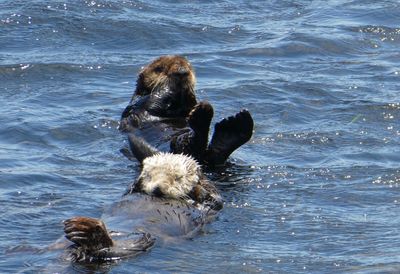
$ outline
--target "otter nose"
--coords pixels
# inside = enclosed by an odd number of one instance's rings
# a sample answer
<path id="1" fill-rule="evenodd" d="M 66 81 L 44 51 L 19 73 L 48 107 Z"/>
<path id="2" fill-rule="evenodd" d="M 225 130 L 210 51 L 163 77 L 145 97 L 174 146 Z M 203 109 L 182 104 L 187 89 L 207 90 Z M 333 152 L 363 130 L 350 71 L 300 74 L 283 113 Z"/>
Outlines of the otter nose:
<path id="1" fill-rule="evenodd" d="M 182 77 L 187 76 L 189 74 L 189 70 L 187 68 L 183 67 L 179 67 L 175 73 L 175 75 Z"/>

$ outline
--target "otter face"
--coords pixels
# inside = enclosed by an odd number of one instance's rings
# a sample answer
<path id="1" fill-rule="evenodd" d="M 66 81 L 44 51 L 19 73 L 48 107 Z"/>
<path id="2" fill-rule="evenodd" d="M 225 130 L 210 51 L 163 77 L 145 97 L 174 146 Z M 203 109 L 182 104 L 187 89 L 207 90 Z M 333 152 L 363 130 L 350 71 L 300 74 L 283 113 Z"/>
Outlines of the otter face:
<path id="1" fill-rule="evenodd" d="M 222 208 L 222 199 L 214 186 L 205 179 L 197 162 L 190 157 L 180 154 L 164 153 L 160 153 L 153 156 L 143 159 L 143 167 L 140 175 L 134 187 L 135 191 L 143 192 L 150 195 L 175 199 L 179 199 L 192 200 L 198 203 L 212 208 L 218 210 Z"/>
<path id="2" fill-rule="evenodd" d="M 191 65 L 186 58 L 179 56 L 161 56 L 150 64 L 143 68 L 140 73 L 137 82 L 136 95 L 147 95 L 160 90 L 168 90 L 174 92 L 183 92 L 191 93 L 194 97 L 194 88 L 196 80 L 193 69 Z"/>
<path id="3" fill-rule="evenodd" d="M 187 197 L 191 190 L 200 182 L 201 172 L 199 165 L 191 158 L 180 154 L 160 153 L 153 156 L 145 158 L 143 161 L 143 167 L 138 180 L 139 187 L 141 191 L 150 195 L 154 194 L 157 196 L 162 196 L 175 199 L 183 198 Z"/>

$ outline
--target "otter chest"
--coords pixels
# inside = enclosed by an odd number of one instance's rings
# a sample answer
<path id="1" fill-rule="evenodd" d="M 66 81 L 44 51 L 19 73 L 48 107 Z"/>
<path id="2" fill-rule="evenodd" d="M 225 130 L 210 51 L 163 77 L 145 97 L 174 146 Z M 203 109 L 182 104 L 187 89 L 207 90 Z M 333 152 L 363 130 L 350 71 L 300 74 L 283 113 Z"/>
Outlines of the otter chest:
<path id="1" fill-rule="evenodd" d="M 102 218 L 110 230 L 129 232 L 146 232 L 152 234 L 153 236 L 162 238 L 169 237 L 189 237 L 203 226 L 205 222 L 205 214 L 200 210 L 190 206 L 183 202 L 176 200 L 165 199 L 141 194 L 140 193 L 126 196 L 120 201 L 114 204 L 104 212 Z"/>

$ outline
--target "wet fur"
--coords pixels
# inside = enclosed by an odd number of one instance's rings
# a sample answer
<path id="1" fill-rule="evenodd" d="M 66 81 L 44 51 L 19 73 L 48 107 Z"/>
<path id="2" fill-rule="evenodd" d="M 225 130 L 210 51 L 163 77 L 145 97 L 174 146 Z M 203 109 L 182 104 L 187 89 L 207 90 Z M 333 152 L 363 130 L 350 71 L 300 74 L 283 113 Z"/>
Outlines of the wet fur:
<path id="1" fill-rule="evenodd" d="M 144 96 L 166 88 L 175 91 L 183 90 L 190 94 L 194 100 L 195 99 L 194 88 L 196 81 L 195 75 L 192 67 L 186 58 L 174 55 L 176 56 L 162 56 L 156 59 L 151 63 L 140 71 L 137 81 L 136 90 L 134 95 Z"/>
<path id="2" fill-rule="evenodd" d="M 151 195 L 155 189 L 159 190 L 161 195 L 168 198 L 177 199 L 187 198 L 192 189 L 197 185 L 200 180 L 202 174 L 201 173 L 200 166 L 191 158 L 180 154 L 160 153 L 154 156 L 146 158 L 143 162 L 142 172 L 141 173 L 138 180 L 142 185 L 142 190 L 146 193 Z"/>
<path id="3" fill-rule="evenodd" d="M 181 118 L 185 118 L 197 103 L 194 89 L 196 81 L 195 75 L 192 67 L 185 57 L 178 56 L 162 56 L 143 68 L 140 72 L 137 79 L 136 88 L 128 106 L 126 107 L 121 116 L 120 131 L 131 132 L 142 127 L 148 122 L 152 122 L 171 119 Z"/>
<path id="4" fill-rule="evenodd" d="M 195 78 L 193 69 L 188 60 L 180 56 L 162 56 L 143 68 L 139 74 L 135 92 L 130 103 L 122 113 L 120 125 L 120 129 L 125 132 L 136 132 L 140 129 L 142 135 L 145 139 L 154 138 L 154 127 L 160 127 L 158 133 L 160 137 L 158 141 L 163 139 L 170 140 L 170 152 L 192 156 L 202 164 L 212 167 L 219 165 L 223 165 L 233 151 L 248 141 L 251 137 L 254 124 L 251 115 L 247 110 L 243 110 L 235 115 L 227 118 L 216 124 L 211 141 L 208 145 L 208 138 L 211 121 L 214 111 L 212 105 L 205 101 L 197 103 L 194 90 Z M 145 133 L 150 128 L 152 137 Z"/>
<path id="5" fill-rule="evenodd" d="M 142 170 L 136 182 L 132 184 L 121 204 L 128 203 L 133 203 L 126 213 L 128 216 L 131 209 L 138 212 L 138 217 L 149 212 L 149 207 L 151 215 L 157 212 L 160 216 L 148 216 L 146 232 L 146 224 L 140 224 L 142 233 L 136 232 L 134 235 L 117 239 L 118 233 L 108 231 L 102 220 L 88 217 L 75 217 L 64 221 L 64 230 L 67 239 L 74 243 L 70 250 L 73 260 L 89 262 L 96 261 L 108 261 L 137 255 L 148 250 L 153 246 L 155 239 L 148 231 L 167 235 L 167 232 L 159 231 L 155 228 L 161 221 L 166 223 L 175 222 L 180 233 L 191 235 L 200 229 L 210 216 L 222 208 L 222 198 L 215 187 L 204 176 L 199 165 L 193 158 L 183 155 L 160 152 L 153 148 L 143 140 L 130 134 L 131 147 L 135 155 L 139 155 L 138 159 L 142 165 Z M 135 202 L 127 197 L 132 195 L 153 197 L 165 200 L 166 203 L 149 199 L 140 199 Z M 154 218 L 159 219 L 157 224 L 151 223 Z M 151 227 L 147 226 L 150 220 Z M 119 206 L 116 210 L 122 210 Z"/>
<path id="6" fill-rule="evenodd" d="M 194 90 L 196 80 L 193 69 L 185 58 L 178 56 L 162 56 L 142 69 L 138 77 L 136 89 L 130 103 L 121 115 L 120 131 L 135 132 L 139 129 L 143 129 L 148 125 L 165 125 L 159 133 L 164 134 L 166 129 L 172 129 L 171 151 L 179 154 L 161 153 L 144 140 L 130 134 L 129 139 L 131 151 L 142 165 L 142 171 L 138 179 L 128 190 L 125 197 L 152 197 L 153 199 L 142 199 L 136 202 L 124 197 L 120 205 L 134 203 L 127 210 L 140 211 L 143 203 L 153 206 L 145 211 L 154 214 L 159 213 L 158 219 L 168 223 L 179 222 L 180 231 L 189 235 L 201 228 L 209 216 L 222 208 L 222 199 L 214 185 L 209 182 L 203 174 L 197 160 L 204 164 L 214 165 L 223 164 L 231 152 L 250 139 L 253 127 L 253 121 L 248 111 L 242 111 L 216 124 L 210 144 L 208 144 L 209 129 L 213 113 L 213 107 L 207 102 L 197 103 Z M 121 233 L 108 231 L 106 226 L 102 220 L 88 217 L 75 217 L 64 221 L 64 229 L 66 236 L 73 244 L 70 249 L 74 260 L 87 262 L 98 261 L 103 262 L 137 255 L 150 249 L 154 244 L 155 238 L 145 231 L 129 233 L 121 238 Z M 196 160 L 189 156 L 194 155 Z"/>
<path id="7" fill-rule="evenodd" d="M 132 152 L 142 165 L 142 169 L 137 181 L 131 188 L 129 193 L 140 192 L 161 197 L 186 200 L 189 204 L 201 205 L 201 207 L 208 207 L 212 209 L 218 210 L 222 208 L 222 198 L 215 187 L 204 175 L 198 162 L 191 157 L 183 154 L 166 153 L 158 151 L 145 141 L 133 134 L 129 134 L 129 141 Z"/>

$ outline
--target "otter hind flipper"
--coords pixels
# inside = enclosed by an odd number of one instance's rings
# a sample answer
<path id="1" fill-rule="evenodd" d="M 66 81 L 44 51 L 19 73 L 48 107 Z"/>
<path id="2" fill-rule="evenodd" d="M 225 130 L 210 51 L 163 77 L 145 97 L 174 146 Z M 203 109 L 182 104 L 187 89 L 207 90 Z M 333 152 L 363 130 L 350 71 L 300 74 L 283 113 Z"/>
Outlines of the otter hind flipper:
<path id="1" fill-rule="evenodd" d="M 142 163 L 145 158 L 152 156 L 160 152 L 157 149 L 153 147 L 149 144 L 143 139 L 133 134 L 129 134 L 128 137 L 130 148 L 133 154 L 137 160 L 141 163 Z"/>
<path id="2" fill-rule="evenodd" d="M 212 106 L 209 102 L 205 101 L 202 101 L 197 104 L 189 114 L 188 121 L 189 126 L 196 132 L 202 135 L 204 135 L 208 136 L 209 129 L 212 117 L 213 117 L 214 111 Z"/>
<path id="3" fill-rule="evenodd" d="M 181 153 L 192 156 L 198 161 L 202 161 L 202 159 L 207 147 L 209 130 L 212 117 L 214 113 L 213 108 L 210 103 L 203 101 L 198 103 L 189 114 L 188 121 L 190 131 L 185 133 L 178 136 L 173 137 L 170 144 L 171 152 L 176 153 Z"/>
<path id="4" fill-rule="evenodd" d="M 236 115 L 225 118 L 221 121 L 215 124 L 214 132 L 210 143 L 206 153 L 205 160 L 210 166 L 220 165 L 224 164 L 232 152 L 248 141 L 249 141 L 252 135 L 254 124 L 251 114 L 247 110 L 243 110 L 236 114 Z"/>

